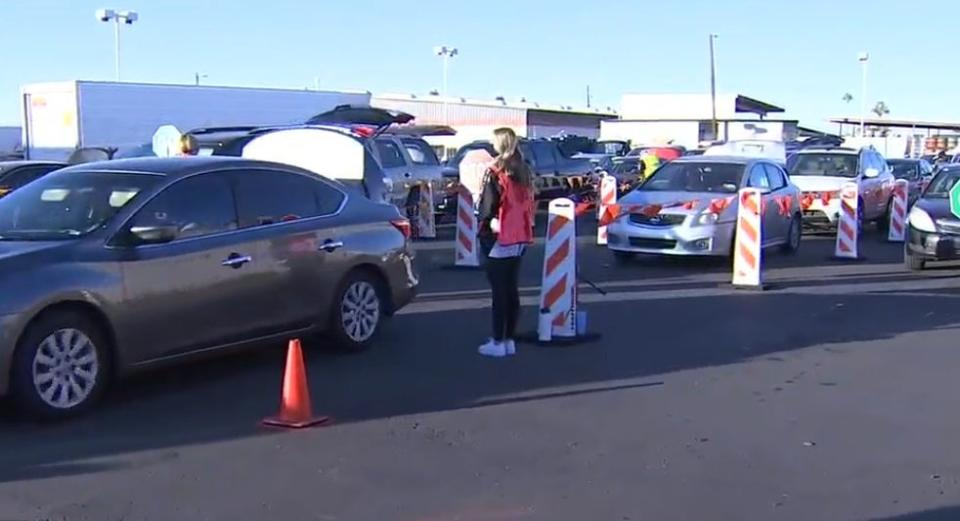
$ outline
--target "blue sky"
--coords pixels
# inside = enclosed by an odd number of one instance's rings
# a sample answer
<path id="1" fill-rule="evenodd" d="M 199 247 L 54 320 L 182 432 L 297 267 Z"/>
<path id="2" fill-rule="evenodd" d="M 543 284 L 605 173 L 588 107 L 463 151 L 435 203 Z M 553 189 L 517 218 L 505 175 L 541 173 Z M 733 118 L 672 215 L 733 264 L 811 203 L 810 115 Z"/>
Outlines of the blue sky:
<path id="1" fill-rule="evenodd" d="M 621 93 L 708 92 L 708 33 L 717 33 L 718 91 L 741 93 L 783 106 L 804 124 L 827 129 L 825 117 L 859 112 L 860 74 L 856 53 L 867 49 L 871 55 L 867 102 L 886 101 L 894 118 L 960 120 L 952 61 L 956 50 L 954 3 L 943 0 L 914 4 L 884 0 L 806 0 L 800 3 L 765 0 L 673 0 L 666 2 L 627 0 L 487 0 L 480 2 L 429 0 L 406 1 L 230 0 L 0 0 L 0 124 L 19 123 L 18 87 L 33 82 L 78 79 L 111 80 L 114 74 L 112 26 L 95 21 L 94 11 L 101 7 L 138 10 L 142 20 L 122 32 L 124 81 L 192 83 L 195 71 L 206 75 L 208 84 L 302 88 L 318 84 L 327 89 L 359 89 L 377 92 L 424 93 L 441 85 L 441 64 L 431 48 L 442 43 L 460 48 L 450 67 L 450 93 L 460 96 L 490 98 L 500 95 L 549 103 L 584 105 L 586 85 L 590 85 L 595 105 L 619 106 Z M 848 91 L 857 98 L 849 106 L 840 99 Z"/>

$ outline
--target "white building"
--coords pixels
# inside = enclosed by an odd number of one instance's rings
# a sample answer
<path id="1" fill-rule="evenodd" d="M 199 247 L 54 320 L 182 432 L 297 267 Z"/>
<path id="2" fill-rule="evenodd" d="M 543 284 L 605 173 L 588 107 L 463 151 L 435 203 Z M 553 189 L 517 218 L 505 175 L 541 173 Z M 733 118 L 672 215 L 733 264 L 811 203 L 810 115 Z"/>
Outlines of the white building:
<path id="1" fill-rule="evenodd" d="M 738 94 L 724 94 L 716 96 L 716 112 L 714 117 L 712 101 L 710 94 L 628 94 L 623 96 L 619 120 L 604 120 L 601 124 L 600 138 L 612 140 L 629 140 L 633 146 L 675 144 L 690 148 L 696 148 L 707 142 L 740 139 L 760 139 L 791 140 L 797 136 L 797 120 L 769 119 L 768 114 L 785 112 L 780 107 Z M 715 136 L 712 127 L 715 116 L 717 122 L 717 131 Z"/>
<path id="2" fill-rule="evenodd" d="M 500 98 L 496 100 L 479 100 L 460 98 L 448 98 L 432 95 L 427 96 L 384 94 L 374 96 L 370 102 L 373 106 L 410 113 L 416 117 L 413 123 L 417 125 L 447 125 L 458 133 L 454 136 L 435 136 L 426 138 L 432 145 L 449 153 L 463 145 L 476 140 L 489 140 L 494 129 L 500 127 L 510 127 L 520 136 L 531 138 L 551 137 L 561 135 L 575 135 L 599 138 L 601 121 L 617 117 L 612 108 L 575 108 L 570 106 L 550 105 L 526 101 L 510 102 Z"/>

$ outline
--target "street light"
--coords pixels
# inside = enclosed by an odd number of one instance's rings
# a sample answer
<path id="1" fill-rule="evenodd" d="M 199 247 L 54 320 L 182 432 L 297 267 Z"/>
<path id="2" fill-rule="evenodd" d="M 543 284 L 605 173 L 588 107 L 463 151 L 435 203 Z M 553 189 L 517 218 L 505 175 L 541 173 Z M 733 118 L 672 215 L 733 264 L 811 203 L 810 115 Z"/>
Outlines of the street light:
<path id="1" fill-rule="evenodd" d="M 710 74 L 711 98 L 711 111 L 712 117 L 711 122 L 712 126 L 713 140 L 718 140 L 718 125 L 716 111 L 716 75 L 715 58 L 714 43 L 717 38 L 717 34 L 710 34 L 709 37 Z"/>
<path id="2" fill-rule="evenodd" d="M 120 82 L 120 27 L 121 23 L 131 25 L 138 20 L 138 15 L 136 12 L 127 10 L 117 11 L 110 9 L 100 9 L 96 11 L 96 18 L 102 22 L 109 22 L 113 21 L 115 24 L 115 67 L 116 81 Z"/>
<path id="3" fill-rule="evenodd" d="M 195 85 L 199 87 L 201 79 L 205 79 L 209 76 L 206 74 L 202 74 L 198 72 L 195 72 Z"/>
<path id="4" fill-rule="evenodd" d="M 865 137 L 865 118 L 867 107 L 867 69 L 870 56 L 868 52 L 861 52 L 858 56 L 858 61 L 860 62 L 862 71 L 861 105 L 860 128 L 860 136 Z"/>
<path id="5" fill-rule="evenodd" d="M 451 58 L 458 55 L 458 49 L 445 46 L 436 46 L 434 49 L 434 53 L 438 56 L 442 57 L 443 63 L 443 75 L 444 119 L 444 125 L 448 124 L 448 100 L 449 96 L 448 89 L 448 70 L 450 57 Z"/>

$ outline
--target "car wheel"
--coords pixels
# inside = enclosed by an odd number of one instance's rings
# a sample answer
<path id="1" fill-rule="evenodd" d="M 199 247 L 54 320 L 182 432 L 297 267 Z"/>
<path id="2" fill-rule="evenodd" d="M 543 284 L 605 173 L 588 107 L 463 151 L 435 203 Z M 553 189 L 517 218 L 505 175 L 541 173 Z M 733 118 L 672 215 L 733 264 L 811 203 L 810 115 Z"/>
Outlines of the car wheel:
<path id="1" fill-rule="evenodd" d="M 904 253 L 904 261 L 905 267 L 911 271 L 921 271 L 925 269 L 926 261 L 922 258 L 917 257 L 911 254 L 909 251 L 905 250 Z"/>
<path id="2" fill-rule="evenodd" d="M 800 215 L 795 215 L 791 221 L 787 237 L 785 243 L 782 245 L 781 250 L 786 253 L 793 254 L 799 250 L 802 234 L 802 219 Z"/>
<path id="3" fill-rule="evenodd" d="M 354 271 L 349 274 L 340 286 L 335 303 L 331 327 L 335 341 L 339 347 L 352 351 L 361 351 L 369 347 L 378 331 L 384 309 L 381 285 L 376 278 L 362 271 Z"/>
<path id="4" fill-rule="evenodd" d="M 886 233 L 889 229 L 890 218 L 892 207 L 892 200 L 886 205 L 886 209 L 878 220 L 876 221 L 878 231 Z M 883 237 L 884 240 L 887 237 Z"/>
<path id="5" fill-rule="evenodd" d="M 628 263 L 634 259 L 635 255 L 634 253 L 624 251 L 612 250 L 611 251 L 614 259 L 617 264 L 624 264 Z"/>
<path id="6" fill-rule="evenodd" d="M 27 414 L 39 419 L 59 419 L 77 415 L 92 406 L 102 394 L 106 386 L 109 373 L 108 343 L 102 329 L 84 314 L 64 311 L 42 316 L 28 328 L 20 339 L 15 353 L 11 379 L 11 388 L 16 404 Z"/>

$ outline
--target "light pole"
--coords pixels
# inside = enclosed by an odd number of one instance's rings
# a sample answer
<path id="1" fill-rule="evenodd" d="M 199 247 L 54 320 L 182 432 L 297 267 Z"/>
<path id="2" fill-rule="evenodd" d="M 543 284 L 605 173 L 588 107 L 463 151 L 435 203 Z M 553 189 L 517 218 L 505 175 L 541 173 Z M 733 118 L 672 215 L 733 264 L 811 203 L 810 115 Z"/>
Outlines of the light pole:
<path id="1" fill-rule="evenodd" d="M 858 56 L 858 60 L 861 65 L 862 78 L 861 93 L 861 104 L 860 127 L 860 136 L 865 137 L 865 119 L 867 107 L 867 74 L 869 58 L 870 58 L 869 53 L 865 52 L 861 52 Z"/>
<path id="2" fill-rule="evenodd" d="M 96 18 L 102 22 L 109 22 L 113 21 L 115 24 L 115 67 L 116 81 L 120 81 L 121 77 L 120 70 L 120 27 L 121 23 L 131 25 L 138 20 L 138 13 L 126 10 L 118 11 L 110 9 L 100 9 L 96 11 Z"/>
<path id="3" fill-rule="evenodd" d="M 449 96 L 448 89 L 448 70 L 450 57 L 451 58 L 458 55 L 458 49 L 445 46 L 434 47 L 434 53 L 438 56 L 442 57 L 443 63 L 443 72 L 444 122 L 445 126 L 449 124 L 448 117 L 448 100 Z"/>
<path id="4" fill-rule="evenodd" d="M 199 86 L 200 85 L 200 81 L 201 79 L 205 79 L 209 76 L 206 74 L 200 74 L 199 72 L 195 72 L 195 86 Z"/>
<path id="5" fill-rule="evenodd" d="M 712 126 L 713 140 L 718 140 L 718 127 L 716 111 L 716 72 L 715 61 L 714 42 L 717 38 L 717 34 L 709 34 L 710 76 L 711 100 Z"/>

